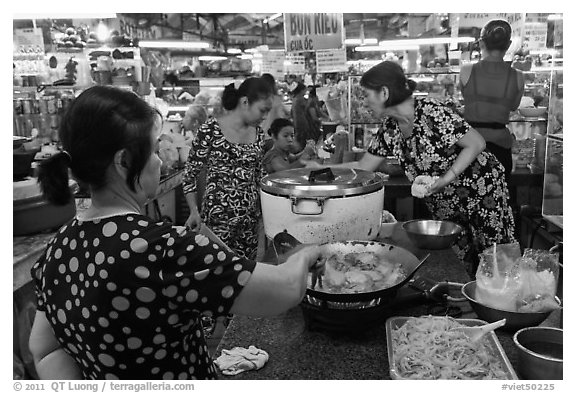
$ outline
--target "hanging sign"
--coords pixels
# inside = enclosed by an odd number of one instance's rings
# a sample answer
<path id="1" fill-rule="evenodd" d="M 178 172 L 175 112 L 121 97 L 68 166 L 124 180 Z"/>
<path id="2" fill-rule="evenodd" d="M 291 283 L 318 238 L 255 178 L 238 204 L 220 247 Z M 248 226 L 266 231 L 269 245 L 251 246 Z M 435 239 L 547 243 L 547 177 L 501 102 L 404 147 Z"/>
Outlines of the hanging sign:
<path id="1" fill-rule="evenodd" d="M 43 53 L 45 49 L 44 45 L 44 41 L 41 28 L 25 28 L 23 29 L 15 29 L 14 38 L 14 47 L 16 51 L 37 51 Z"/>
<path id="2" fill-rule="evenodd" d="M 305 66 L 306 62 L 305 60 L 305 56 L 301 55 L 297 55 L 288 53 L 286 54 L 285 71 L 286 73 L 291 74 L 300 75 L 305 73 Z"/>
<path id="3" fill-rule="evenodd" d="M 347 71 L 346 56 L 346 49 L 336 49 L 334 50 L 328 50 L 316 51 L 316 67 L 317 73 L 342 72 Z"/>
<path id="4" fill-rule="evenodd" d="M 262 53 L 262 64 L 261 73 L 268 73 L 272 75 L 276 78 L 283 78 L 284 74 L 284 67 L 285 55 L 283 51 L 266 51 Z"/>
<path id="5" fill-rule="evenodd" d="M 344 47 L 344 34 L 343 13 L 284 13 L 284 20 L 285 48 L 287 52 L 294 52 L 313 51 L 327 49 L 339 49 Z"/>
<path id="6" fill-rule="evenodd" d="M 546 49 L 546 45 L 548 29 L 548 26 L 546 22 L 542 23 L 538 22 L 533 22 L 526 25 L 524 35 L 524 39 L 523 48 L 530 50 L 539 50 Z"/>

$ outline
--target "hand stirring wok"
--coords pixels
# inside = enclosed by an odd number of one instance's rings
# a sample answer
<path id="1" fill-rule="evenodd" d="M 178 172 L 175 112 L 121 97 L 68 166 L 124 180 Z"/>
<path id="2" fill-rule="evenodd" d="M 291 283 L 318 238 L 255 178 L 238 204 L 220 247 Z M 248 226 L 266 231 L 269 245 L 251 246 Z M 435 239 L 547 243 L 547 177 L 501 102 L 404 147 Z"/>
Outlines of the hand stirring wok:
<path id="1" fill-rule="evenodd" d="M 473 342 L 477 342 L 481 340 L 484 335 L 506 324 L 506 318 L 498 321 L 488 324 L 480 326 L 468 327 L 458 327 L 451 330 L 463 331 L 469 338 Z"/>

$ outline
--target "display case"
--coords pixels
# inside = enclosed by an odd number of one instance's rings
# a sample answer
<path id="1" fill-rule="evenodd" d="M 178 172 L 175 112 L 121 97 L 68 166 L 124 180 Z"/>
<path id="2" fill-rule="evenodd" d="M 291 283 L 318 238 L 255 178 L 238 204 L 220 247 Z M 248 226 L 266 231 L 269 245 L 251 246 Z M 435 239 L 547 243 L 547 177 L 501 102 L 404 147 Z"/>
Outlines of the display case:
<path id="1" fill-rule="evenodd" d="M 550 93 L 550 104 L 548 116 L 548 123 L 546 141 L 546 154 L 543 193 L 542 216 L 548 221 L 563 229 L 563 69 L 557 69 L 552 71 L 552 75 Z"/>

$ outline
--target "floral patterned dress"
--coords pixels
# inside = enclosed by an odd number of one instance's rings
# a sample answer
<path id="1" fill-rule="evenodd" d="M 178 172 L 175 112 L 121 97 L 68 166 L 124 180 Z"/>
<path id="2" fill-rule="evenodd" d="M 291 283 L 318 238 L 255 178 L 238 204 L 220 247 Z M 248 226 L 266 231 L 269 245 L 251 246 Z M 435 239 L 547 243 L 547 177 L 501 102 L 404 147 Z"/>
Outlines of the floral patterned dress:
<path id="1" fill-rule="evenodd" d="M 445 187 L 442 191 L 424 198 L 426 205 L 435 219 L 454 221 L 463 226 L 465 230 L 454 247 L 459 258 L 465 263 L 468 273 L 474 277 L 478 261 L 478 254 L 494 243 L 500 244 L 514 241 L 514 218 L 508 202 L 508 191 L 504 176 L 504 169 L 492 153 L 484 151 L 475 159 L 457 179 Z M 391 154 L 398 159 L 409 180 L 413 182 L 418 175 L 443 176 L 453 164 L 462 149 L 455 143 L 467 133 L 470 127 L 458 113 L 435 99 L 419 97 L 414 97 L 415 116 L 412 135 L 404 139 L 396 120 L 392 118 L 386 118 L 383 127 L 373 139 L 368 149 L 369 153 L 379 156 L 387 156 Z"/>
<path id="2" fill-rule="evenodd" d="M 262 158 L 264 135 L 261 129 L 257 127 L 257 141 L 251 144 L 238 144 L 229 142 L 224 136 L 217 120 L 213 117 L 200 127 L 185 168 L 183 183 L 183 193 L 198 192 L 199 176 L 204 177 L 201 173 L 205 173 L 205 188 L 201 201 L 201 218 L 221 240 L 242 257 L 253 258 L 257 249 L 258 241 L 258 220 L 260 215 L 259 192 L 259 181 L 263 175 L 262 168 Z"/>

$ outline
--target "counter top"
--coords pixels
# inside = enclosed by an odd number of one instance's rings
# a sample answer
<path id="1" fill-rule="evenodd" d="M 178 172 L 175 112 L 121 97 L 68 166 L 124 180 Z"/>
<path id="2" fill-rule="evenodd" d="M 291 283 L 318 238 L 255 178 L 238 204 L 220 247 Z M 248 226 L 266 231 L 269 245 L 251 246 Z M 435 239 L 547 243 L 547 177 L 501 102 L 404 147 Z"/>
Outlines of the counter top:
<path id="1" fill-rule="evenodd" d="M 274 317 L 257 317 L 234 316 L 213 357 L 218 357 L 223 349 L 229 349 L 236 346 L 245 347 L 253 345 L 268 352 L 270 357 L 268 363 L 261 370 L 245 372 L 232 377 L 220 376 L 224 379 L 317 379 L 321 380 L 338 379 L 390 379 L 387 355 L 386 334 L 384 323 L 363 332 L 347 333 L 338 333 L 326 332 L 316 329 L 312 331 L 307 328 L 301 308 L 297 307 L 281 315 Z M 430 256 L 416 274 L 438 281 L 465 282 L 469 281 L 465 270 L 451 250 L 430 251 Z M 428 251 L 416 249 L 408 239 L 401 227 L 397 224 L 391 238 L 378 238 L 379 241 L 404 247 L 420 258 Z M 497 336 L 513 366 L 517 365 L 517 357 L 511 333 L 498 331 Z M 415 316 L 430 314 L 430 305 L 418 305 L 394 311 L 394 315 Z M 449 303 L 461 308 L 461 318 L 478 318 L 467 302 Z M 558 326 L 560 322 L 560 312 L 554 312 L 543 324 Z"/>

